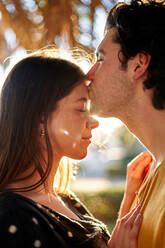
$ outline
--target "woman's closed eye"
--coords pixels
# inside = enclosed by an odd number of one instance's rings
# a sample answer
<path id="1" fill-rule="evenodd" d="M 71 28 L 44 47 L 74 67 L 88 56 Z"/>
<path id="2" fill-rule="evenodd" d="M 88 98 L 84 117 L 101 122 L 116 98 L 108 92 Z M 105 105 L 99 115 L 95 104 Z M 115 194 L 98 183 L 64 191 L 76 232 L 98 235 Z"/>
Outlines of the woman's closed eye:
<path id="1" fill-rule="evenodd" d="M 77 108 L 79 112 L 88 112 L 89 110 L 89 101 L 86 102 Z"/>
<path id="2" fill-rule="evenodd" d="M 79 112 L 87 112 L 87 109 L 79 109 Z"/>
<path id="3" fill-rule="evenodd" d="M 90 100 L 85 98 L 85 101 L 82 102 L 81 100 L 81 102 L 77 104 L 76 109 L 78 112 L 85 113 L 90 112 Z"/>

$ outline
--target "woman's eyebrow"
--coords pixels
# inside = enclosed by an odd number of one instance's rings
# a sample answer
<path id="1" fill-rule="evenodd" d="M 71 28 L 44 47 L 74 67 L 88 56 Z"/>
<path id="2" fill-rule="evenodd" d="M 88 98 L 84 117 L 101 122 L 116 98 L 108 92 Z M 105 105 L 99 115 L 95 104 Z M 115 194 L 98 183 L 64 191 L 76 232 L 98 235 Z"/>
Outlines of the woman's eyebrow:
<path id="1" fill-rule="evenodd" d="M 77 98 L 76 102 L 82 101 L 85 102 L 83 101 L 87 102 L 89 99 L 85 97 L 82 97 L 78 99 Z"/>

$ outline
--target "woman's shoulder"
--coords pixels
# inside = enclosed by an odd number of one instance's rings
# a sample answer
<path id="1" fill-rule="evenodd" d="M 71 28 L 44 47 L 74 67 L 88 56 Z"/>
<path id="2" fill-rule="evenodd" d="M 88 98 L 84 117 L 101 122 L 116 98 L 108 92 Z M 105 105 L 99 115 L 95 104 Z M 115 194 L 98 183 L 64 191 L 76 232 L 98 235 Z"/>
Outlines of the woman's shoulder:
<path id="1" fill-rule="evenodd" d="M 10 192 L 5 192 L 0 194 L 0 231 L 1 235 L 0 242 L 6 243 L 6 247 L 18 247 L 16 248 L 23 247 L 51 247 L 51 242 L 62 247 L 66 247 L 63 238 L 59 234 L 55 221 L 52 224 L 50 220 L 51 219 L 49 215 L 43 210 L 41 205 L 33 203 L 35 202 L 18 194 Z"/>
<path id="2" fill-rule="evenodd" d="M 15 225 L 19 226 L 22 225 L 22 229 L 26 229 L 27 226 L 33 226 L 33 224 L 37 224 L 39 223 L 38 218 L 40 210 L 38 212 L 39 206 L 34 207 L 36 206 L 35 205 L 31 200 L 20 195 L 16 193 L 10 192 L 2 192 L 4 193 L 0 193 L 0 222 L 4 224 L 4 226 Z"/>
<path id="3" fill-rule="evenodd" d="M 5 220 L 5 221 L 13 219 L 15 219 L 21 223 L 23 221 L 23 225 L 35 223 L 35 224 L 41 222 L 39 223 L 43 225 L 41 226 L 47 228 L 51 226 L 50 223 L 52 220 L 52 216 L 48 210 L 48 208 L 28 198 L 16 193 L 10 192 L 9 191 L 0 194 L 0 221 Z M 59 223 L 58 218 L 58 214 L 57 216 L 55 212 L 53 215 L 53 224 Z"/>
<path id="4" fill-rule="evenodd" d="M 21 200 L 23 199 L 18 196 L 20 195 L 10 192 L 4 192 L 0 193 L 0 218 L 2 218 L 5 214 L 9 214 L 10 212 L 10 216 L 12 212 L 16 213 L 19 212 L 21 205 L 22 206 L 26 206 L 25 202 Z"/>
<path id="5" fill-rule="evenodd" d="M 33 201 L 23 196 L 12 192 L 8 191 L 6 192 L 0 193 L 0 219 L 3 215 L 7 214 L 8 215 L 13 213 L 15 215 L 20 215 L 24 213 L 28 214 L 35 209 L 35 205 Z M 37 204 L 38 206 L 39 208 L 39 204 Z"/>

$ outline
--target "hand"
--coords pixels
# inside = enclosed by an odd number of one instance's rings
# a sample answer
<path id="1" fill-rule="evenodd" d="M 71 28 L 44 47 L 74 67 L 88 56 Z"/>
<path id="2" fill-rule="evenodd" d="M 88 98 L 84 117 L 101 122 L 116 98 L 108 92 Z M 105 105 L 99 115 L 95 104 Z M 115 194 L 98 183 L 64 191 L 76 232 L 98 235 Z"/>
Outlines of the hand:
<path id="1" fill-rule="evenodd" d="M 136 195 L 136 193 L 139 189 L 148 171 L 152 161 L 153 160 L 151 154 L 148 152 L 143 152 L 139 155 L 133 160 L 128 164 L 127 168 L 126 187 L 124 195 L 119 212 L 119 216 L 120 218 L 125 215 L 129 212 Z"/>
<path id="2" fill-rule="evenodd" d="M 127 168 L 126 187 L 126 194 L 135 196 L 135 194 L 139 189 L 150 167 L 150 165 L 153 159 L 152 158 L 151 154 L 148 152 L 143 152 L 139 155 L 133 160 L 128 164 Z"/>
<path id="3" fill-rule="evenodd" d="M 139 230 L 142 222 L 142 217 L 140 213 L 140 207 L 138 204 L 136 207 L 125 216 L 118 220 L 115 228 L 108 243 L 108 248 L 137 248 Z"/>

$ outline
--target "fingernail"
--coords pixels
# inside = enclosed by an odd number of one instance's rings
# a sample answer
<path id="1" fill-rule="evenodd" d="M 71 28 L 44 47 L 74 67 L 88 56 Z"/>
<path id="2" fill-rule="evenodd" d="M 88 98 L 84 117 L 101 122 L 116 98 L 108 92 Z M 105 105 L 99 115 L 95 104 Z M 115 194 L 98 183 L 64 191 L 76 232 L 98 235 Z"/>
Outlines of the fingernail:
<path id="1" fill-rule="evenodd" d="M 139 213 L 136 218 L 134 222 L 136 224 L 140 224 L 142 220 L 142 215 Z"/>
<path id="2" fill-rule="evenodd" d="M 140 208 L 141 206 L 142 205 L 138 203 L 136 206 L 136 208 Z"/>
<path id="3" fill-rule="evenodd" d="M 149 166 L 147 166 L 144 171 L 145 171 L 146 174 L 149 170 Z"/>
<path id="4" fill-rule="evenodd" d="M 140 211 L 141 207 L 140 203 L 139 205 L 138 203 L 135 208 L 135 211 Z"/>
<path id="5" fill-rule="evenodd" d="M 146 157 L 145 160 L 151 160 L 151 157 Z"/>

